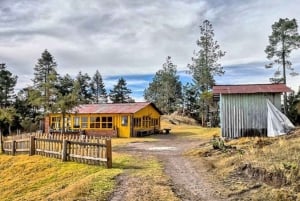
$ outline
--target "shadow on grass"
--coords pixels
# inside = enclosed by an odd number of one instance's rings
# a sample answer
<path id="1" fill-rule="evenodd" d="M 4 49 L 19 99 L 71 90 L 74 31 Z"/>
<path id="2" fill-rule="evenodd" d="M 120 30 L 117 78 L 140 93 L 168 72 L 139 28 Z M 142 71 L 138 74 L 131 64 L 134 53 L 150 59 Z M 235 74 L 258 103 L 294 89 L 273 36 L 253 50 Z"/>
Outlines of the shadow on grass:
<path id="1" fill-rule="evenodd" d="M 121 162 L 120 163 L 118 162 L 114 162 L 112 166 L 114 167 L 112 168 L 125 169 L 123 170 L 128 169 L 143 169 L 143 167 L 138 165 L 130 164 L 125 164 Z"/>
<path id="2" fill-rule="evenodd" d="M 192 132 L 173 132 L 172 134 L 176 136 L 195 136 L 199 135 L 199 134 Z"/>

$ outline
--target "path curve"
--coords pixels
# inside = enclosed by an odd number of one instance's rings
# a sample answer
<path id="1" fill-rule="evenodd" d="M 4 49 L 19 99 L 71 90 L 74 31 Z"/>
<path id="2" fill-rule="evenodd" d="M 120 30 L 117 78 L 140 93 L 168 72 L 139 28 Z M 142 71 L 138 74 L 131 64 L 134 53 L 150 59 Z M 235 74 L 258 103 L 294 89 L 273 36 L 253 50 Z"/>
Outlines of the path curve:
<path id="1" fill-rule="evenodd" d="M 181 200 L 186 201 L 190 200 L 197 201 L 217 201 L 226 200 L 221 198 L 219 190 L 220 188 L 216 187 L 216 183 L 210 181 L 211 177 L 208 177 L 208 174 L 204 164 L 194 163 L 192 159 L 182 154 L 189 149 L 199 146 L 201 142 L 199 139 L 192 139 L 185 137 L 180 137 L 173 135 L 158 135 L 153 137 L 158 140 L 153 142 L 131 143 L 124 147 L 118 149 L 117 152 L 127 153 L 133 155 L 139 154 L 155 156 L 163 165 L 165 174 L 171 178 L 172 188 L 176 195 Z M 124 188 L 125 182 L 130 182 L 126 177 L 126 173 L 119 178 L 119 185 L 117 185 L 117 190 L 110 199 L 112 201 L 119 201 L 126 193 L 126 188 Z"/>

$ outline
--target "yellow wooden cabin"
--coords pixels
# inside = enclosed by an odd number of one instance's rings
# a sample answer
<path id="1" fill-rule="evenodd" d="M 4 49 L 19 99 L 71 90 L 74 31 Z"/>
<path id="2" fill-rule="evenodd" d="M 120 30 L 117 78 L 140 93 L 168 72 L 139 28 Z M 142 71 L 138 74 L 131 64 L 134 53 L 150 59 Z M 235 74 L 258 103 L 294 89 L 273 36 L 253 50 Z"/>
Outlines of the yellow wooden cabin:
<path id="1" fill-rule="evenodd" d="M 139 102 L 135 103 L 120 103 L 116 104 L 112 103 L 104 104 L 87 104 L 78 106 L 71 112 L 65 115 L 65 132 L 85 133 L 86 135 L 99 136 L 133 137 L 151 134 L 159 130 L 160 130 L 160 117 L 162 114 L 158 108 L 153 103 L 145 102 Z M 57 113 L 55 114 L 50 114 L 48 119 L 45 122 L 45 132 L 59 132 L 63 129 L 62 113 Z"/>

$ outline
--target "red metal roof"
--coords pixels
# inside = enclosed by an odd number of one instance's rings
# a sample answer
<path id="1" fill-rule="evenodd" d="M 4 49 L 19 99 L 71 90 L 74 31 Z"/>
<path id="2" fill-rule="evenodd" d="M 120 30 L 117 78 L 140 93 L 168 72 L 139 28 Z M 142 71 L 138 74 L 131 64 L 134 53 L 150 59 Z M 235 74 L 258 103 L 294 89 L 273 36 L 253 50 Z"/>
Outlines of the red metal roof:
<path id="1" fill-rule="evenodd" d="M 73 113 L 89 114 L 94 113 L 118 114 L 127 113 L 132 114 L 137 112 L 145 107 L 149 105 L 151 105 L 161 114 L 162 114 L 156 107 L 153 103 L 147 102 L 137 102 L 135 103 L 117 103 L 97 104 L 86 104 L 80 105 L 73 109 Z"/>
<path id="2" fill-rule="evenodd" d="M 262 93 L 277 93 L 288 92 L 292 92 L 292 90 L 284 84 L 249 84 L 247 85 L 219 85 L 213 86 L 213 94 L 243 94 Z"/>

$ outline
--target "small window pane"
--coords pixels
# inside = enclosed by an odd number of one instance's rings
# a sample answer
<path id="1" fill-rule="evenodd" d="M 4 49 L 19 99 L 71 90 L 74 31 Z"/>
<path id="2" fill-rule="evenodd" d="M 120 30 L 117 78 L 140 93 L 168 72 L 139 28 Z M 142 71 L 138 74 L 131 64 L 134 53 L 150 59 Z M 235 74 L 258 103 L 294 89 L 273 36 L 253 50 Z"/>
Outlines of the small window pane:
<path id="1" fill-rule="evenodd" d="M 128 116 L 122 116 L 122 126 L 127 126 L 128 124 Z"/>

